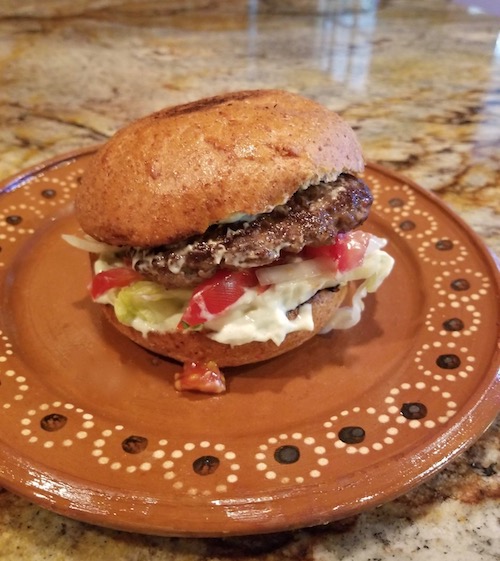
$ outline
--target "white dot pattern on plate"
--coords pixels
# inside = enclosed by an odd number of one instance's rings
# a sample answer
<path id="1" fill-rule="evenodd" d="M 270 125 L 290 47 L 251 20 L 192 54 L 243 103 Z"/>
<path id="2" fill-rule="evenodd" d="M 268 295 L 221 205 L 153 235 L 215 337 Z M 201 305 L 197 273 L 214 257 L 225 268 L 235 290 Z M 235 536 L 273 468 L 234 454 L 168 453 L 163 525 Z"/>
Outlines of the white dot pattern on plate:
<path id="1" fill-rule="evenodd" d="M 322 469 L 328 466 L 327 448 L 322 445 L 317 445 L 315 438 L 298 432 L 294 432 L 290 434 L 284 433 L 269 437 L 266 442 L 259 445 L 258 450 L 255 454 L 256 468 L 266 479 L 278 479 L 278 468 L 281 473 L 279 479 L 282 483 L 287 484 L 291 482 L 302 483 L 309 478 L 316 478 L 320 477 Z M 303 463 L 314 467 L 305 473 L 301 467 Z"/>
<path id="2" fill-rule="evenodd" d="M 0 410 L 16 420 L 17 435 L 47 456 L 57 450 L 78 455 L 85 453 L 96 469 L 105 471 L 121 482 L 146 476 L 160 480 L 163 488 L 195 498 L 226 495 L 237 485 L 245 486 L 250 478 L 276 486 L 306 486 L 330 476 L 338 459 L 347 458 L 362 465 L 392 449 L 405 446 L 410 438 L 425 438 L 426 433 L 446 426 L 457 414 L 461 405 L 459 387 L 476 374 L 477 356 L 474 341 L 483 328 L 485 318 L 481 306 L 493 286 L 486 272 L 472 269 L 469 262 L 473 252 L 455 232 L 442 232 L 440 220 L 431 211 L 419 208 L 419 201 L 414 189 L 407 184 L 394 181 L 382 185 L 375 173 L 367 171 L 365 178 L 374 191 L 374 210 L 390 225 L 400 243 L 407 247 L 426 265 L 433 296 L 422 301 L 423 327 L 409 351 L 408 368 L 397 380 L 374 393 L 373 401 L 346 405 L 311 423 L 292 428 L 273 427 L 268 434 L 258 435 L 244 450 L 234 439 L 205 434 L 202 426 L 198 435 L 183 439 L 165 429 L 141 430 L 129 422 L 105 419 L 92 410 L 85 410 L 78 401 L 48 400 L 34 404 L 25 399 L 36 380 L 10 363 L 17 350 L 6 329 L 0 332 Z M 67 174 L 56 179 L 48 168 L 14 185 L 22 195 L 21 202 L 4 206 L 0 215 L 0 267 L 5 267 L 20 240 L 33 235 L 39 222 L 56 208 L 68 205 L 83 169 L 75 162 L 67 164 Z"/>
<path id="3" fill-rule="evenodd" d="M 70 447 L 75 443 L 75 439 L 80 440 L 86 439 L 94 427 L 93 415 L 86 413 L 80 408 L 71 403 L 64 403 L 59 401 L 55 401 L 51 403 L 42 403 L 35 409 L 29 409 L 24 416 L 19 419 L 22 426 L 21 434 L 27 438 L 29 443 L 41 443 L 42 446 L 47 447 L 62 446 L 66 448 Z M 70 417 L 73 428 L 74 436 L 70 437 L 63 430 L 68 421 Z"/>
<path id="4" fill-rule="evenodd" d="M 82 168 L 68 170 L 67 177 L 63 180 L 50 174 L 50 168 L 47 172 L 43 171 L 23 179 L 9 187 L 9 191 L 15 190 L 23 195 L 23 202 L 2 207 L 0 214 L 0 224 L 4 227 L 0 228 L 0 245 L 15 244 L 35 233 L 35 226 L 46 216 L 56 208 L 66 206 L 72 199 L 74 191 L 83 172 Z M 0 254 L 0 269 L 6 266 L 3 257 L 3 250 Z M 58 167 L 66 167 L 65 163 Z"/>

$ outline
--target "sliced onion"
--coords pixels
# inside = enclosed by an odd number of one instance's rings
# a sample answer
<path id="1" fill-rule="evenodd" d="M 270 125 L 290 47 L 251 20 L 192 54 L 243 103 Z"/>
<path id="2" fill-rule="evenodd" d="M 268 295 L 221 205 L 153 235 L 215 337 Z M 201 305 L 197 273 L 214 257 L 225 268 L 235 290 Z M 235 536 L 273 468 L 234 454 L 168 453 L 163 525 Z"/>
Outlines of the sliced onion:
<path id="1" fill-rule="evenodd" d="M 98 241 L 89 236 L 87 236 L 83 239 L 73 235 L 66 234 L 62 234 L 62 239 L 75 248 L 83 250 L 87 252 L 97 254 L 115 252 L 119 250 L 119 247 L 110 245 L 103 242 Z"/>
<path id="2" fill-rule="evenodd" d="M 260 268 L 256 269 L 256 274 L 259 284 L 263 286 L 307 279 L 328 274 L 333 275 L 336 271 L 336 265 L 334 261 L 328 258 L 319 257 L 312 259 L 304 260 L 296 262 Z"/>

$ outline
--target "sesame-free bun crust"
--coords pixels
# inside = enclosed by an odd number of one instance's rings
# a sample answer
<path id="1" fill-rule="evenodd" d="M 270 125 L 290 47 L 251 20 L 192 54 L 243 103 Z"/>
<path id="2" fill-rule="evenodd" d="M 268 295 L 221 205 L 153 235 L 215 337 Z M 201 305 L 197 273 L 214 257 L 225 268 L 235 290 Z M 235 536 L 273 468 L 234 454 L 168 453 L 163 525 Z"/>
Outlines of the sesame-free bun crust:
<path id="1" fill-rule="evenodd" d="M 263 342 L 253 342 L 232 347 L 212 340 L 201 332 L 193 332 L 185 333 L 179 332 L 162 334 L 151 332 L 145 338 L 141 333 L 130 327 L 122 324 L 116 318 L 113 307 L 109 305 L 101 306 L 104 314 L 108 321 L 119 331 L 133 341 L 143 347 L 158 354 L 183 362 L 205 362 L 212 359 L 221 367 L 236 366 L 258 362 L 272 358 L 294 349 L 311 338 L 323 329 L 336 309 L 343 300 L 348 288 L 344 287 L 336 292 L 325 290 L 317 293 L 311 300 L 314 323 L 314 331 L 299 331 L 288 334 L 282 344 L 278 346 L 273 341 Z"/>
<path id="2" fill-rule="evenodd" d="M 343 171 L 360 172 L 363 168 L 361 149 L 353 131 L 337 114 L 309 99 L 281 90 L 252 90 L 231 93 L 168 108 L 133 122 L 119 131 L 96 152 L 84 174 L 76 196 L 76 214 L 83 230 L 95 238 L 110 244 L 149 247 L 172 243 L 203 232 L 212 224 L 225 219 L 234 213 L 259 214 L 285 202 L 297 189 L 322 180 L 333 180 Z"/>

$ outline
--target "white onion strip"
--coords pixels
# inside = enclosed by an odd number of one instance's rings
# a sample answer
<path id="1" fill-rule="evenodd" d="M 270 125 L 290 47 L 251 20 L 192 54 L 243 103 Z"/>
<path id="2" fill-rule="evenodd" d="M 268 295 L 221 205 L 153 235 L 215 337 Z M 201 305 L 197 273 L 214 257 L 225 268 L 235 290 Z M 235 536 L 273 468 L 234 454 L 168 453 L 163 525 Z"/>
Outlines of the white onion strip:
<path id="1" fill-rule="evenodd" d="M 62 239 L 70 245 L 78 249 L 91 253 L 99 254 L 104 253 L 110 253 L 118 251 L 120 249 L 119 247 L 110 245 L 103 242 L 100 242 L 89 236 L 85 236 L 83 239 L 73 235 L 66 234 L 62 234 Z"/>
<path id="2" fill-rule="evenodd" d="M 260 285 L 264 286 L 313 278 L 320 276 L 324 276 L 326 272 L 331 274 L 336 272 L 336 264 L 332 259 L 319 257 L 311 259 L 279 265 L 264 267 L 256 269 L 256 275 Z"/>

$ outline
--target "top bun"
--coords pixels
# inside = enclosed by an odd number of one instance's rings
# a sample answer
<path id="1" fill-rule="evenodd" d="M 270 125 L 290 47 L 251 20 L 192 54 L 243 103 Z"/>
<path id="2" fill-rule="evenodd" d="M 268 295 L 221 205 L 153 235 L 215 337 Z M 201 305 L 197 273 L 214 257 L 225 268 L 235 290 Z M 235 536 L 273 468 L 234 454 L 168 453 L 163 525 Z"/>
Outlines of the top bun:
<path id="1" fill-rule="evenodd" d="M 307 98 L 281 90 L 252 90 L 230 93 L 164 109 L 134 122 L 119 131 L 94 154 L 75 197 L 77 217 L 83 230 L 95 238 L 110 244 L 149 247 L 172 243 L 206 231 L 210 225 L 229 218 L 235 213 L 254 215 L 266 212 L 288 200 L 296 190 L 323 180 L 332 181 L 342 172 L 359 172 L 363 170 L 363 160 L 360 146 L 351 128 L 335 113 Z"/>

